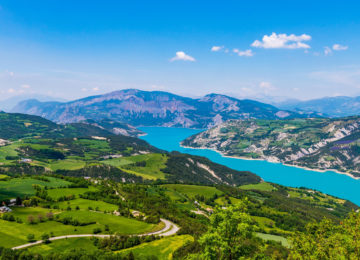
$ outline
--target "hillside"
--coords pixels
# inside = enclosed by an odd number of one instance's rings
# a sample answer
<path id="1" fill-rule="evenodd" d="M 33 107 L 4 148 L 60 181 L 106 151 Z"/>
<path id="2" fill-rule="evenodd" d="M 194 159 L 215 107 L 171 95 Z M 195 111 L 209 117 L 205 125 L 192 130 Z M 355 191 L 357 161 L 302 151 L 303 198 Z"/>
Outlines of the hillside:
<path id="1" fill-rule="evenodd" d="M 108 119 L 103 119 L 98 121 L 90 120 L 86 120 L 81 123 L 92 125 L 108 131 L 116 135 L 121 135 L 137 137 L 141 135 L 146 134 L 131 125 L 112 120 Z"/>
<path id="2" fill-rule="evenodd" d="M 252 100 L 240 100 L 223 95 L 215 94 L 210 94 L 198 99 L 194 99 L 180 96 L 165 92 L 156 91 L 150 92 L 132 89 L 128 89 L 97 96 L 90 97 L 65 103 L 53 102 L 40 102 L 36 100 L 30 100 L 21 102 L 14 108 L 13 112 L 17 112 L 42 116 L 53 121 L 63 123 L 71 123 L 78 122 L 90 119 L 97 121 L 108 119 L 125 123 L 137 126 L 156 126 L 206 128 L 216 125 L 230 119 L 247 119 L 251 118 L 268 119 L 275 119 L 301 117 L 307 117 L 307 114 L 301 114 L 278 109 L 276 107 Z"/>
<path id="3" fill-rule="evenodd" d="M 308 234 L 307 229 L 308 225 L 325 218 L 332 226 L 340 222 L 351 212 L 359 208 L 353 203 L 312 190 L 289 188 L 269 183 L 232 187 L 220 185 L 210 186 L 175 184 L 156 184 L 148 185 L 133 183 L 121 183 L 94 177 L 89 179 L 47 174 L 43 176 L 8 177 L 0 182 L 0 201 L 8 205 L 12 211 L 0 214 L 1 235 L 0 240 L 0 256 L 4 259 L 27 259 L 39 258 L 46 259 L 80 259 L 173 259 L 185 259 L 191 255 L 202 254 L 210 244 L 203 242 L 213 231 L 216 223 L 227 223 L 227 230 L 242 224 L 241 232 L 231 233 L 231 239 L 243 239 L 242 234 L 246 231 L 246 239 L 238 245 L 247 249 L 237 253 L 250 259 L 258 255 L 263 259 L 273 259 L 273 255 L 280 255 L 283 260 L 293 251 L 289 246 L 293 239 Z M 227 241 L 229 234 L 225 233 L 219 238 Z M 11 204 L 8 199 L 17 197 L 16 204 Z"/>
<path id="4" fill-rule="evenodd" d="M 349 116 L 360 115 L 360 97 L 354 97 L 339 96 L 335 97 L 327 97 L 319 99 L 310 100 L 304 101 L 299 101 L 295 100 L 286 102 L 287 101 L 275 104 L 279 108 L 293 111 L 297 112 L 300 111 L 309 112 L 314 111 L 333 117 L 344 117 Z"/>
<path id="5" fill-rule="evenodd" d="M 360 177 L 360 152 L 359 148 L 360 128 L 360 117 L 349 117 L 340 119 L 304 119 L 282 120 L 247 120 L 243 121 L 237 120 L 231 120 L 223 124 L 211 129 L 188 138 L 181 143 L 186 146 L 208 148 L 216 150 L 226 155 L 260 159 L 323 170 L 332 169 L 348 173 L 356 177 Z"/>
<path id="6" fill-rule="evenodd" d="M 59 125 L 38 117 L 9 114 L 6 119 L 16 133 L 24 133 L 24 122 L 36 132 L 37 136 L 6 141 L 0 145 L 0 203 L 9 206 L 0 213 L 0 259 L 55 259 L 173 259 L 201 259 L 211 245 L 207 239 L 217 236 L 222 246 L 235 239 L 240 248 L 233 249 L 237 255 L 249 258 L 273 259 L 274 254 L 284 260 L 295 252 L 290 246 L 294 239 L 309 235 L 308 226 L 325 218 L 332 225 L 337 225 L 359 207 L 348 201 L 304 188 L 291 188 L 265 182 L 250 172 L 237 171 L 211 161 L 206 158 L 175 152 L 169 153 L 156 148 L 137 138 L 121 135 L 92 136 L 84 137 L 82 132 L 72 131 L 70 137 L 64 137 L 64 129 L 53 131 L 52 138 L 43 138 L 44 133 L 52 129 L 58 129 Z M 350 119 L 341 126 L 348 129 L 356 124 L 355 119 Z M 228 234 L 227 229 L 238 230 L 239 225 L 242 231 Z M 250 120 L 249 122 L 270 122 L 263 120 Z M 303 124 L 311 119 L 297 120 Z M 224 223 L 227 227 L 225 231 L 221 227 Z M 319 125 L 324 121 L 316 119 Z M 75 132 L 82 134 L 74 137 Z M 87 123 L 83 126 L 93 127 Z"/>
<path id="7" fill-rule="evenodd" d="M 131 126 L 111 121 L 104 121 L 99 123 L 95 122 L 87 122 L 64 124 L 58 124 L 38 116 L 15 113 L 8 113 L 0 112 L 0 139 L 15 139 L 33 137 L 51 138 L 87 136 L 107 136 L 117 134 L 136 136 L 143 133 Z"/>

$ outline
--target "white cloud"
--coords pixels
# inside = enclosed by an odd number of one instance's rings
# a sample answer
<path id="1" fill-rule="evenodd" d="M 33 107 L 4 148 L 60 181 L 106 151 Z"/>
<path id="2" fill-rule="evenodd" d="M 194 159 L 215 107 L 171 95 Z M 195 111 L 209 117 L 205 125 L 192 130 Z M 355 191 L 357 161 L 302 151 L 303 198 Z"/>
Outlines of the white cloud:
<path id="1" fill-rule="evenodd" d="M 241 51 L 237 49 L 234 49 L 233 52 L 237 53 L 239 56 L 252 57 L 254 54 L 251 49 L 245 50 L 246 51 Z"/>
<path id="2" fill-rule="evenodd" d="M 181 60 L 186 61 L 190 61 L 194 62 L 195 60 L 194 58 L 188 55 L 184 52 L 183 51 L 180 51 L 176 52 L 176 53 L 175 57 L 174 57 L 170 59 L 171 63 L 173 61 Z"/>
<path id="3" fill-rule="evenodd" d="M 324 49 L 324 55 L 327 56 L 332 54 L 332 50 L 327 46 L 325 46 Z"/>
<path id="4" fill-rule="evenodd" d="M 31 88 L 30 85 L 26 84 L 21 85 L 21 88 L 24 89 L 30 89 Z"/>
<path id="5" fill-rule="evenodd" d="M 11 94 L 16 92 L 15 91 L 13 88 L 11 88 L 6 91 Z"/>
<path id="6" fill-rule="evenodd" d="M 262 41 L 256 40 L 250 45 L 253 47 L 269 49 L 282 49 L 280 48 L 287 49 L 301 49 L 299 48 L 307 49 L 311 47 L 307 44 L 303 42 L 311 40 L 311 36 L 306 34 L 304 34 L 297 36 L 293 34 L 288 35 L 286 34 L 279 34 L 273 33 L 270 35 L 264 35 L 262 39 Z"/>
<path id="7" fill-rule="evenodd" d="M 334 44 L 332 47 L 333 50 L 338 51 L 347 50 L 348 48 L 348 46 L 346 46 L 338 44 Z"/>
<path id="8" fill-rule="evenodd" d="M 211 49 L 212 52 L 217 52 L 223 49 L 225 47 L 223 46 L 213 46 Z"/>
<path id="9" fill-rule="evenodd" d="M 87 90 L 87 88 L 82 88 L 81 91 L 86 92 Z"/>
<path id="10" fill-rule="evenodd" d="M 95 87 L 91 89 L 96 92 L 97 91 L 99 91 L 99 88 L 98 87 Z"/>

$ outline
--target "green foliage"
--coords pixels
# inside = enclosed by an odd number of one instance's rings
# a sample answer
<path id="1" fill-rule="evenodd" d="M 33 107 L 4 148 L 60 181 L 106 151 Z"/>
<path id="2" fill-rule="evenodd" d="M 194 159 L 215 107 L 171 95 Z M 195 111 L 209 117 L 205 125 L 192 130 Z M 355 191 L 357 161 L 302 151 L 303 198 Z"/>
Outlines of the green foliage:
<path id="1" fill-rule="evenodd" d="M 298 232 L 292 237 L 291 244 L 291 249 L 289 259 L 318 259 L 322 260 L 329 259 L 360 259 L 360 237 L 359 233 L 360 225 L 360 213 L 351 213 L 348 218 L 344 219 L 340 224 L 336 224 L 328 219 L 325 219 L 318 223 L 312 223 L 307 226 L 306 232 L 302 233 Z"/>
<path id="2" fill-rule="evenodd" d="M 224 210 L 217 210 L 210 218 L 210 224 L 208 232 L 203 235 L 199 240 L 200 245 L 203 247 L 203 252 L 198 255 L 202 259 L 238 259 L 245 256 L 250 258 L 257 250 L 258 244 L 253 242 L 253 237 L 254 227 L 250 216 L 246 212 L 246 206 L 244 203 L 240 203 L 234 207 L 232 206 Z"/>

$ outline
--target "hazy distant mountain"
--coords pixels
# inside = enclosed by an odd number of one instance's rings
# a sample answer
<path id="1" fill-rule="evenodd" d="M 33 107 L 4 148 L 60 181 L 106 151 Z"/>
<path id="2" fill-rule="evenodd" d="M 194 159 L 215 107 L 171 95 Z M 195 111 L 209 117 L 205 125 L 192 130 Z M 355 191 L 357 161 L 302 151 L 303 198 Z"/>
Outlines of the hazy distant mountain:
<path id="1" fill-rule="evenodd" d="M 29 100 L 21 102 L 12 110 L 16 112 L 38 115 L 57 122 L 66 123 L 83 121 L 89 119 L 97 121 L 104 119 L 109 119 L 137 126 L 166 126 L 207 128 L 218 124 L 229 119 L 246 119 L 250 118 L 269 119 L 277 119 L 299 117 L 307 117 L 307 115 L 281 110 L 271 105 L 251 100 L 241 100 L 223 95 L 215 94 L 210 94 L 198 99 L 194 99 L 180 96 L 165 92 L 155 91 L 151 92 L 132 89 L 128 89 L 97 96 L 93 96 L 65 103 L 53 102 L 40 102 L 36 100 Z"/>
<path id="2" fill-rule="evenodd" d="M 283 102 L 277 104 L 277 107 L 284 109 L 287 109 L 293 111 L 299 111 L 297 110 L 306 111 L 314 111 L 325 114 L 332 117 L 339 117 L 355 115 L 360 115 L 360 97 L 351 97 L 339 96 L 337 97 L 328 97 L 306 101 L 291 100 Z"/>
<path id="3" fill-rule="evenodd" d="M 42 102 L 52 101 L 65 102 L 67 101 L 64 99 L 51 97 L 49 96 L 34 94 L 30 94 L 32 95 L 20 95 L 9 98 L 4 100 L 0 100 L 0 111 L 10 112 L 18 103 L 25 100 L 33 99 L 37 98 L 36 99 Z"/>

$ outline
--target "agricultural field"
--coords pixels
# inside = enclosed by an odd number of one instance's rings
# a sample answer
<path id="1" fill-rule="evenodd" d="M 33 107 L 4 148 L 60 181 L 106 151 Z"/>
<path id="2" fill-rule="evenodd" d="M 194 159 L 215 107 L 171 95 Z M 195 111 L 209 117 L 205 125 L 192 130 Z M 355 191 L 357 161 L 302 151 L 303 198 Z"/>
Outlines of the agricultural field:
<path id="1" fill-rule="evenodd" d="M 37 206 L 27 207 L 12 207 L 12 212 L 3 214 L 2 219 L 0 221 L 1 246 L 11 247 L 27 243 L 27 235 L 33 234 L 35 240 L 40 240 L 44 233 L 54 236 L 58 236 L 76 234 L 91 234 L 95 231 L 106 234 L 113 233 L 127 235 L 144 233 L 163 228 L 163 223 L 157 224 L 152 224 L 126 217 L 113 215 L 109 213 L 118 209 L 118 206 L 102 201 L 95 201 L 78 198 L 69 201 L 51 202 L 50 208 Z M 93 192 L 98 190 L 89 185 L 89 188 L 72 188 L 50 189 L 47 190 L 51 195 L 54 200 L 65 195 L 78 195 L 87 192 Z M 10 220 L 3 219 L 5 215 L 14 219 Z M 24 179 L 19 179 L 19 181 L 24 181 Z M 50 205 L 47 201 L 46 205 Z M 69 221 L 66 224 L 65 220 Z"/>
<path id="2" fill-rule="evenodd" d="M 248 190 L 253 190 L 268 191 L 270 192 L 276 189 L 271 185 L 272 184 L 265 182 L 261 182 L 263 183 L 256 184 L 252 184 L 244 185 L 240 186 L 241 189 Z"/>
<path id="3" fill-rule="evenodd" d="M 49 167 L 52 171 L 63 170 L 75 170 L 83 168 L 86 164 L 86 162 L 81 160 L 67 159 L 64 160 L 51 162 L 49 165 Z"/>
<path id="4" fill-rule="evenodd" d="M 145 179 L 153 180 L 160 179 L 165 179 L 165 173 L 160 170 L 166 167 L 167 156 L 163 154 L 159 154 L 155 153 L 156 154 L 150 154 L 138 155 L 130 157 L 123 157 L 105 160 L 101 162 L 119 168 L 129 173 L 137 175 L 142 177 Z"/>
<path id="5" fill-rule="evenodd" d="M 215 195 L 221 195 L 222 193 L 223 192 L 214 187 L 204 186 L 192 185 L 172 184 L 167 184 L 162 186 L 171 191 L 174 191 L 193 199 L 194 199 L 196 195 L 200 196 L 204 196 L 207 199 L 209 199 Z"/>
<path id="6" fill-rule="evenodd" d="M 142 244 L 133 248 L 123 250 L 118 252 L 121 255 L 125 256 L 131 251 L 137 259 L 146 259 L 147 257 L 156 256 L 160 260 L 165 260 L 172 259 L 172 254 L 179 248 L 185 244 L 189 242 L 193 241 L 193 237 L 186 235 L 176 236 L 164 238 L 159 240 L 147 243 Z"/>
<path id="7" fill-rule="evenodd" d="M 144 233 L 153 230 L 156 225 L 146 223 L 141 221 L 120 216 L 99 212 L 90 211 L 84 210 L 72 210 L 70 211 L 65 211 L 59 214 L 59 219 L 70 218 L 78 220 L 81 223 L 95 223 L 88 226 L 83 227 L 84 234 L 91 234 L 94 228 L 100 228 L 101 230 L 105 230 L 105 225 L 109 226 L 110 232 L 126 235 Z"/>
<path id="8" fill-rule="evenodd" d="M 65 197 L 73 195 L 73 196 L 78 197 L 78 195 L 83 194 L 86 192 L 92 191 L 96 191 L 98 189 L 94 188 L 96 187 L 90 186 L 87 188 L 65 188 L 49 189 L 47 192 L 50 197 L 54 199 L 57 199 L 61 197 L 65 196 Z"/>
<path id="9" fill-rule="evenodd" d="M 0 181 L 2 181 L 10 177 L 8 175 L 0 174 Z"/>
<path id="10" fill-rule="evenodd" d="M 37 246 L 33 246 L 28 249 L 29 252 L 43 255 L 47 255 L 51 253 L 60 253 L 71 250 L 72 249 L 85 249 L 90 252 L 98 250 L 98 249 L 93 243 L 91 239 L 92 238 L 67 238 L 69 239 L 58 240 L 48 244 L 42 244 Z"/>
<path id="11" fill-rule="evenodd" d="M 19 197 L 23 197 L 27 195 L 31 196 L 35 194 L 35 189 L 34 191 L 33 185 L 38 185 L 51 188 L 64 187 L 70 184 L 69 182 L 61 179 L 50 177 L 46 177 L 47 181 L 40 180 L 29 177 L 25 177 L 23 178 L 15 178 L 4 181 L 0 181 L 0 200 L 9 199 Z"/>
<path id="12" fill-rule="evenodd" d="M 83 210 L 87 210 L 90 208 L 93 210 L 100 211 L 105 212 L 103 211 L 109 212 L 113 212 L 116 210 L 118 210 L 118 206 L 108 203 L 101 201 L 96 201 L 79 198 L 76 199 L 68 201 L 57 202 L 53 203 L 53 207 L 56 206 L 61 210 L 65 210 L 69 207 L 72 209 L 80 208 L 78 209 Z"/>
<path id="13" fill-rule="evenodd" d="M 290 244 L 288 240 L 284 237 L 276 235 L 260 233 L 256 233 L 256 236 L 262 239 L 267 241 L 267 240 L 279 242 L 284 246 L 288 248 L 290 247 Z"/>

